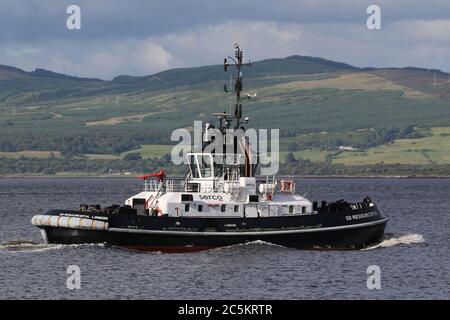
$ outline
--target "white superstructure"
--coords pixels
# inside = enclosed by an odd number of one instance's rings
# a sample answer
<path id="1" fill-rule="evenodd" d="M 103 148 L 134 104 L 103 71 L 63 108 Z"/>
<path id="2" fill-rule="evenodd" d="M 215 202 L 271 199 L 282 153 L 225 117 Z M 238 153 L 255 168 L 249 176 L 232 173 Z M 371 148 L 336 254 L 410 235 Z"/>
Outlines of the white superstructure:
<path id="1" fill-rule="evenodd" d="M 170 179 L 166 180 L 163 176 L 156 176 L 143 177 L 145 185 L 143 191 L 127 199 L 125 204 L 134 208 L 142 215 L 160 215 L 194 217 L 263 217 L 287 215 L 313 214 L 311 201 L 295 193 L 295 181 L 288 179 L 277 181 L 273 178 L 262 182 L 257 182 L 255 177 L 241 177 L 239 165 L 218 165 L 213 163 L 213 155 L 201 153 L 190 153 L 186 155 L 190 160 L 190 170 L 185 179 Z M 148 178 L 156 177 L 155 181 Z"/>

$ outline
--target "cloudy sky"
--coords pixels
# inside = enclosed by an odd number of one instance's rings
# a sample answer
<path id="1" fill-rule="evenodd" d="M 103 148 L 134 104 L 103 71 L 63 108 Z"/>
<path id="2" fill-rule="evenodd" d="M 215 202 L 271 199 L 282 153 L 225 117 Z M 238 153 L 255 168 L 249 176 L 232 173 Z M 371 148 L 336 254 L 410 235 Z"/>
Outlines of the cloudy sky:
<path id="1" fill-rule="evenodd" d="M 0 0 L 0 64 L 17 66 L 29 71 L 39 67 L 67 74 L 108 79 L 121 74 L 146 75 L 170 68 L 220 63 L 225 55 L 232 52 L 234 43 L 239 42 L 249 58 L 256 60 L 297 54 L 317 56 L 361 66 L 417 66 L 450 71 L 450 0 L 444 0 L 220 0 Z M 366 9 L 372 3 L 381 7 L 381 30 L 368 30 L 366 23 L 368 16 Z M 67 6 L 77 4 L 81 9 L 81 30 L 67 30 Z"/>

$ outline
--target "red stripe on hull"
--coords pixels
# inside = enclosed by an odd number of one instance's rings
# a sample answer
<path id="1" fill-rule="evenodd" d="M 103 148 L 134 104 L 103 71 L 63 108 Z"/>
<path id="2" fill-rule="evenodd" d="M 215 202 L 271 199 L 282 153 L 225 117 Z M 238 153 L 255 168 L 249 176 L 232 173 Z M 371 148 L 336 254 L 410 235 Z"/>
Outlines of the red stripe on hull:
<path id="1" fill-rule="evenodd" d="M 122 246 L 128 249 L 147 252 L 155 252 L 172 253 L 176 253 L 197 252 L 216 248 L 218 247 L 210 246 L 159 246 L 161 247 L 156 246 L 134 245 L 131 246 L 129 245 Z"/>

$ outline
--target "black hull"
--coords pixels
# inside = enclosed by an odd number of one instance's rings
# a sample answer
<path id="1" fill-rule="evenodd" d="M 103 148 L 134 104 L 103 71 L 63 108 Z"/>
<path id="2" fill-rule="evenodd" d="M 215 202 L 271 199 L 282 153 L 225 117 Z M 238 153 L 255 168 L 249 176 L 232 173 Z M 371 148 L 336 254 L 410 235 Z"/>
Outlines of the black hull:
<path id="1" fill-rule="evenodd" d="M 383 234 L 386 225 L 386 221 L 379 224 L 366 227 L 329 231 L 320 231 L 304 233 L 270 234 L 249 235 L 245 234 L 239 235 L 215 235 L 211 236 L 205 235 L 150 234 L 137 232 L 119 232 L 71 229 L 65 228 L 46 228 L 47 237 L 50 243 L 67 244 L 100 243 L 125 247 L 133 249 L 148 251 L 176 252 L 181 251 L 197 251 L 260 240 L 283 246 L 302 249 L 333 249 L 337 250 L 348 249 L 359 249 L 377 242 Z"/>
<path id="2" fill-rule="evenodd" d="M 177 252 L 196 251 L 250 242 L 258 240 L 293 248 L 306 249 L 338 250 L 349 249 L 360 249 L 375 243 L 380 239 L 384 232 L 388 219 L 381 216 L 375 206 L 374 208 L 312 215 L 283 217 L 257 218 L 197 218 L 155 217 L 120 215 L 109 216 L 109 228 L 105 230 L 91 230 L 43 226 L 48 243 L 67 244 L 100 243 L 147 251 Z M 46 213 L 52 215 L 65 215 L 68 211 L 54 210 Z M 86 217 L 95 218 L 95 214 Z"/>

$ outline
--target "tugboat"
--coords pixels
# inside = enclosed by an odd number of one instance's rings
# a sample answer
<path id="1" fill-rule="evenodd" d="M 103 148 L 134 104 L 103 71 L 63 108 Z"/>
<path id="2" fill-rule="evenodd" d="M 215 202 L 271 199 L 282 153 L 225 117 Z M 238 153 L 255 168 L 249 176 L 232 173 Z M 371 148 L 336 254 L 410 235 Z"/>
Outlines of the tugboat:
<path id="1" fill-rule="evenodd" d="M 50 209 L 43 214 L 34 216 L 30 222 L 40 229 L 45 243 L 69 244 L 100 243 L 147 251 L 176 252 L 196 251 L 250 242 L 259 240 L 291 248 L 333 250 L 360 249 L 375 243 L 382 237 L 389 217 L 382 215 L 374 202 L 368 197 L 360 202 L 352 203 L 342 200 L 329 203 L 325 201 L 311 201 L 296 193 L 294 179 L 278 179 L 274 177 L 258 180 L 255 175 L 258 163 L 251 163 L 252 156 L 246 139 L 226 139 L 225 134 L 230 127 L 245 130 L 243 124 L 248 123 L 248 118 L 242 119 L 242 68 L 247 65 L 243 63 L 243 51 L 235 44 L 236 52 L 231 64 L 225 59 L 224 66 L 225 72 L 230 67 L 236 67 L 233 92 L 236 96 L 233 115 L 226 113 L 217 113 L 219 120 L 219 133 L 224 135 L 223 152 L 191 152 L 186 154 L 189 170 L 183 179 L 168 179 L 164 170 L 138 177 L 144 181 L 144 190 L 126 200 L 124 204 L 102 208 L 98 205 L 82 204 L 78 210 Z M 211 142 L 208 132 L 213 126 L 207 125 L 204 130 L 204 143 Z M 221 157 L 231 157 L 231 161 L 215 161 Z M 233 153 L 224 153 L 230 146 Z"/>

